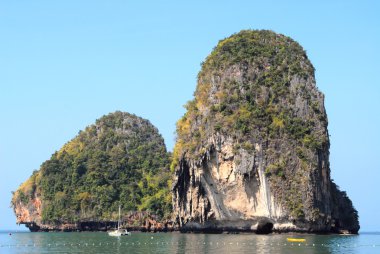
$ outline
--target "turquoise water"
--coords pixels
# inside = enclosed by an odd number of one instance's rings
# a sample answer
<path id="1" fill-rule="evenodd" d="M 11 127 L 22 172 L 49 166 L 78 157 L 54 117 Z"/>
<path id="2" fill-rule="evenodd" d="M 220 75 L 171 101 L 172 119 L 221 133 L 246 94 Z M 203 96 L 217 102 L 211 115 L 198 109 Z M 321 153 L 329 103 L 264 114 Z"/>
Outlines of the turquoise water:
<path id="1" fill-rule="evenodd" d="M 125 236 L 120 238 L 107 236 L 107 233 L 98 232 L 58 233 L 12 233 L 0 232 L 0 254 L 15 253 L 92 253 L 96 254 L 101 253 L 216 253 L 220 254 L 227 253 L 229 254 L 236 253 L 309 253 L 319 254 L 320 253 L 366 253 L 380 253 L 380 234 L 374 233 L 363 233 L 359 235 L 346 236 L 334 235 L 290 235 L 286 234 L 276 235 L 232 234 L 192 234 L 170 233 L 145 233 L 133 232 L 131 236 Z M 288 243 L 286 237 L 301 237 L 306 239 L 306 243 Z"/>

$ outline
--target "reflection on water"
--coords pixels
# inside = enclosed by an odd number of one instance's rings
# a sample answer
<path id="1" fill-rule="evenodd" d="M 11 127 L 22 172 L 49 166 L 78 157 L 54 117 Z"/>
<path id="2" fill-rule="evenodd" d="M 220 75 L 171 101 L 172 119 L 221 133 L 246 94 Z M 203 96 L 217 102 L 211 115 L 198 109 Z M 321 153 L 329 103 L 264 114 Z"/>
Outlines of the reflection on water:
<path id="1" fill-rule="evenodd" d="M 231 234 L 196 234 L 162 233 L 153 234 L 136 232 L 129 236 L 122 237 L 118 238 L 109 236 L 105 233 L 16 233 L 11 236 L 5 233 L 0 233 L 0 253 L 104 253 L 199 253 L 215 253 L 219 254 L 248 253 L 256 253 L 261 254 L 268 253 L 293 254 L 310 253 L 314 254 L 327 253 L 380 253 L 380 235 L 367 235 L 363 234 L 358 236 L 320 235 L 300 235 L 296 236 L 283 234 L 277 235 Z M 285 239 L 289 237 L 299 237 L 307 239 L 305 243 L 290 243 Z"/>

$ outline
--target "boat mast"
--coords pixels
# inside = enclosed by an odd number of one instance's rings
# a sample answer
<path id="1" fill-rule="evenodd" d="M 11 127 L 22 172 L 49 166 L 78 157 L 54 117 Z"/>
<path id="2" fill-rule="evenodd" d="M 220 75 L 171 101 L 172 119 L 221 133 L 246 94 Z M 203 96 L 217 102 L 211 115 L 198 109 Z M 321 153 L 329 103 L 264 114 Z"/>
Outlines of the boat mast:
<path id="1" fill-rule="evenodd" d="M 118 220 L 118 231 L 120 227 L 120 218 L 121 208 L 119 204 L 119 213 L 118 217 L 119 215 Z"/>

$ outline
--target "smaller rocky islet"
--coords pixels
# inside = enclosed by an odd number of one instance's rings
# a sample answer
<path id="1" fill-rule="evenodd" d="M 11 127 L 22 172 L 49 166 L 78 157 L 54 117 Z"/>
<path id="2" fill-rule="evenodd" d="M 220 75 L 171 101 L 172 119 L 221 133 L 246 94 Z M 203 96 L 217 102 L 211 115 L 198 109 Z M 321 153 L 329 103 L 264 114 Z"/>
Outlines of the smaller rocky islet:
<path id="1" fill-rule="evenodd" d="M 82 131 L 73 139 L 67 143 L 48 160 L 42 164 L 40 170 L 36 171 L 14 194 L 12 202 L 17 218 L 17 222 L 26 224 L 33 230 L 67 230 L 106 229 L 113 226 L 117 220 L 117 213 L 119 205 L 123 210 L 129 227 L 134 227 L 148 230 L 152 226 L 159 227 L 163 230 L 171 213 L 171 194 L 170 189 L 171 175 L 169 169 L 170 154 L 166 150 L 163 138 L 158 131 L 149 121 L 128 113 L 118 111 L 102 117 Z"/>
<path id="2" fill-rule="evenodd" d="M 358 233 L 359 227 L 358 214 L 345 192 L 341 191 L 330 178 L 328 122 L 324 106 L 324 96 L 315 85 L 314 69 L 302 47 L 289 37 L 266 30 L 244 30 L 219 42 L 202 64 L 194 97 L 185 107 L 187 111 L 177 123 L 177 140 L 172 155 L 166 151 L 164 141 L 158 131 L 149 121 L 128 113 L 116 112 L 102 117 L 55 153 L 15 192 L 12 201 L 18 223 L 26 224 L 32 231 L 49 230 L 106 230 L 115 225 L 117 207 L 121 206 L 124 212 L 125 227 L 141 230 L 173 230 L 210 232 L 237 231 L 264 233 L 293 231 L 310 232 L 341 232 Z"/>

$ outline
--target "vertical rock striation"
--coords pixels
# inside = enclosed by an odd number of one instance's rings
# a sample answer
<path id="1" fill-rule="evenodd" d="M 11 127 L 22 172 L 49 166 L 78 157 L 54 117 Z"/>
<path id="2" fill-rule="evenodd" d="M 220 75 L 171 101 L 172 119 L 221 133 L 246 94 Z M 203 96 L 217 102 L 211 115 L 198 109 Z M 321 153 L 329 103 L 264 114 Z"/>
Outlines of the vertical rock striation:
<path id="1" fill-rule="evenodd" d="M 219 42 L 215 49 L 206 59 L 198 76 L 198 82 L 194 97 L 186 106 L 187 111 L 177 124 L 177 140 L 173 155 L 172 170 L 175 174 L 173 185 L 173 205 L 175 218 L 184 231 L 252 231 L 260 233 L 292 231 L 309 232 L 344 232 L 357 233 L 359 229 L 358 215 L 345 193 L 340 191 L 330 178 L 328 121 L 324 106 L 324 96 L 316 87 L 313 67 L 301 46 L 290 38 L 270 31 L 249 31 L 240 32 Z"/>

